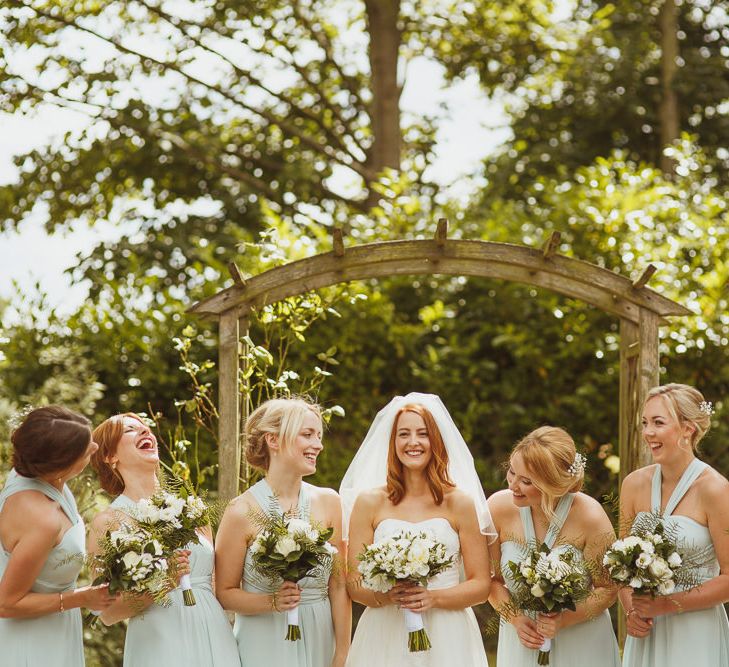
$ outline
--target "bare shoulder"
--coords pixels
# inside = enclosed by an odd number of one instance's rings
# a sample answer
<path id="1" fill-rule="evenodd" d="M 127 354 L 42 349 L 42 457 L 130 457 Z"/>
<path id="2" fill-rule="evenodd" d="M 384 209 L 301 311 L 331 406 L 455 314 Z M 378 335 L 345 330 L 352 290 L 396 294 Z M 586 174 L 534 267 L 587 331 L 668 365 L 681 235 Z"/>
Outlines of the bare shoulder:
<path id="1" fill-rule="evenodd" d="M 58 517 L 55 512 L 49 512 L 53 501 L 40 491 L 30 490 L 25 490 L 15 493 L 9 497 L 5 504 L 5 510 L 12 515 L 14 522 L 21 521 L 24 526 L 41 531 L 57 531 L 61 525 Z"/>
<path id="2" fill-rule="evenodd" d="M 225 511 L 225 514 L 228 519 L 241 520 L 247 520 L 251 513 L 260 508 L 249 488 L 243 493 L 229 501 Z"/>
<path id="3" fill-rule="evenodd" d="M 488 505 L 492 516 L 497 526 L 504 520 L 516 514 L 517 509 L 513 502 L 511 490 L 506 489 L 502 489 L 490 495 L 488 499 Z"/>
<path id="4" fill-rule="evenodd" d="M 711 466 L 708 466 L 697 480 L 696 484 L 702 499 L 708 508 L 718 505 L 724 506 L 729 495 L 729 480 Z"/>
<path id="5" fill-rule="evenodd" d="M 633 471 L 626 476 L 621 485 L 621 493 L 628 492 L 633 493 L 651 483 L 656 467 L 655 463 Z"/>
<path id="6" fill-rule="evenodd" d="M 609 524 L 610 520 L 602 504 L 596 499 L 585 493 L 580 492 L 575 494 L 573 503 L 573 507 L 579 515 L 582 523 L 589 525 L 602 524 Z"/>
<path id="7" fill-rule="evenodd" d="M 445 493 L 444 500 L 450 510 L 458 514 L 471 512 L 475 512 L 475 507 L 473 498 L 468 494 L 458 488 L 454 488 L 449 490 Z"/>
<path id="8" fill-rule="evenodd" d="M 388 495 L 385 487 L 378 487 L 360 492 L 357 496 L 355 503 L 355 507 L 360 511 L 373 510 L 384 503 L 389 501 Z"/>
<path id="9" fill-rule="evenodd" d="M 326 503 L 331 504 L 340 502 L 340 497 L 337 491 L 328 487 L 320 487 L 312 485 L 308 485 L 315 499 L 320 499 Z"/>

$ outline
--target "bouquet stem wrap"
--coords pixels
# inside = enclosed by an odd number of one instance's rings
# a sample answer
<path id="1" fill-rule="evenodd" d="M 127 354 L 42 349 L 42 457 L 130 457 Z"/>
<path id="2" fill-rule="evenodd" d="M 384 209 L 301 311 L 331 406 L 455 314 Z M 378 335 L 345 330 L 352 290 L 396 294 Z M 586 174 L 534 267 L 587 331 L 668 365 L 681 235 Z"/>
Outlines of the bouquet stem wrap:
<path id="1" fill-rule="evenodd" d="M 549 665 L 549 655 L 551 648 L 552 640 L 549 638 L 545 638 L 539 650 L 537 664 L 540 665 Z"/>
<path id="2" fill-rule="evenodd" d="M 191 583 L 190 576 L 189 574 L 184 574 L 180 579 L 180 587 L 182 590 L 183 594 L 184 606 L 195 606 L 196 602 Z"/>
<path id="3" fill-rule="evenodd" d="M 288 626 L 286 639 L 290 641 L 296 641 L 301 639 L 301 631 L 299 625 L 299 606 L 287 611 L 287 618 Z"/>
<path id="4" fill-rule="evenodd" d="M 409 609 L 402 609 L 405 619 L 406 625 L 408 632 L 408 647 L 410 652 L 428 651 L 431 647 L 431 643 L 424 627 L 422 615 Z"/>

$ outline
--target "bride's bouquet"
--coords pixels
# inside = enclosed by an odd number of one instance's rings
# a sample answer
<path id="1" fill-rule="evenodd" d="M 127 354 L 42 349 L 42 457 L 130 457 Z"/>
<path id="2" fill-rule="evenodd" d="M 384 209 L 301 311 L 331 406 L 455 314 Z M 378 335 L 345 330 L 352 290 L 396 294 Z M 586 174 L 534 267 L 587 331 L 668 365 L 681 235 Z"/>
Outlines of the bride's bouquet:
<path id="1" fill-rule="evenodd" d="M 141 500 L 132 513 L 134 518 L 140 527 L 148 529 L 157 535 L 166 557 L 170 558 L 175 551 L 182 549 L 190 543 L 200 541 L 198 530 L 211 524 L 211 509 L 185 485 L 179 484 L 172 493 L 172 487 L 158 490 L 151 498 Z M 185 574 L 180 580 L 179 585 L 183 592 L 184 606 L 192 606 L 196 604 L 189 575 Z"/>
<path id="2" fill-rule="evenodd" d="M 286 581 L 295 583 L 306 577 L 313 575 L 329 566 L 337 549 L 328 542 L 334 531 L 333 527 L 322 529 L 305 520 L 285 515 L 261 515 L 255 518 L 263 527 L 249 547 L 254 565 L 259 572 L 273 582 Z M 286 639 L 295 641 L 301 638 L 298 615 L 298 607 L 287 612 L 288 625 Z"/>
<path id="3" fill-rule="evenodd" d="M 622 586 L 630 586 L 635 594 L 644 594 L 652 596 L 671 594 L 680 583 L 685 589 L 695 585 L 693 580 L 695 576 L 693 567 L 677 544 L 675 536 L 667 533 L 664 522 L 657 520 L 653 522 L 636 522 L 630 535 L 613 543 L 606 552 L 603 558 L 603 563 L 613 581 Z"/>
<path id="4" fill-rule="evenodd" d="M 376 592 L 386 593 L 398 583 L 410 581 L 425 586 L 430 578 L 445 570 L 453 561 L 453 555 L 448 555 L 444 544 L 435 540 L 432 535 L 424 531 L 416 532 L 401 530 L 368 546 L 358 557 L 360 562 L 358 569 L 361 574 L 364 587 Z M 403 608 L 408 632 L 408 647 L 411 652 L 429 650 L 432 646 L 424 627 L 421 614 Z"/>
<path id="5" fill-rule="evenodd" d="M 109 593 L 114 594 L 120 593 L 133 602 L 146 595 L 151 595 L 155 602 L 165 606 L 169 603 L 167 593 L 176 585 L 168 570 L 168 563 L 159 537 L 144 527 L 123 522 L 116 528 L 109 528 L 99 542 L 100 552 L 91 557 L 90 565 L 96 573 L 94 585 L 109 583 Z"/>
<path id="6" fill-rule="evenodd" d="M 543 544 L 530 550 L 521 562 L 508 561 L 508 565 L 515 587 L 512 603 L 515 609 L 540 613 L 560 612 L 566 610 L 576 611 L 576 603 L 588 597 L 591 591 L 591 581 L 586 564 L 577 550 L 571 547 L 550 550 L 547 545 Z M 548 665 L 552 639 L 546 637 L 538 653 L 537 665 Z"/>

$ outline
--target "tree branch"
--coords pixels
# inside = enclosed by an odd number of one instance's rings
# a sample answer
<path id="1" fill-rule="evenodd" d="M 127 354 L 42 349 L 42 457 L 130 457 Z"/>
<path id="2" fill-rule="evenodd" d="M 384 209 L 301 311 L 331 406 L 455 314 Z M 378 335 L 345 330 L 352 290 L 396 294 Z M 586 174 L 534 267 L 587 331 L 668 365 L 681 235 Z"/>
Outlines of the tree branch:
<path id="1" fill-rule="evenodd" d="M 145 55 L 122 44 L 117 40 L 103 35 L 92 29 L 78 24 L 71 20 L 37 8 L 20 0 L 8 0 L 11 4 L 32 10 L 38 15 L 61 24 L 89 34 L 113 46 L 119 51 L 153 63 L 165 71 L 175 72 L 191 82 L 196 83 L 260 117 L 271 125 L 275 125 L 287 133 L 297 138 L 305 145 L 317 152 L 359 174 L 368 182 L 374 180 L 375 174 L 365 166 L 353 160 L 348 153 L 344 157 L 337 150 L 310 138 L 307 134 L 265 109 L 257 109 L 239 99 L 234 95 L 218 86 L 204 81 L 186 72 L 179 66 L 161 61 L 153 56 Z"/>

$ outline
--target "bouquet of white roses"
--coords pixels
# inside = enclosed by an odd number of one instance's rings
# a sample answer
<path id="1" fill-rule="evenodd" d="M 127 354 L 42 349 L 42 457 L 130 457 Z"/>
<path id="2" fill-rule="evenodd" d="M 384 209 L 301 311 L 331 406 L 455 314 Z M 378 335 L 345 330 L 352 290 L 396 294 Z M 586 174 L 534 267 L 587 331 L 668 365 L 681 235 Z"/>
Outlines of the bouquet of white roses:
<path id="1" fill-rule="evenodd" d="M 589 595 L 591 591 L 591 581 L 586 564 L 577 551 L 570 547 L 550 550 L 547 545 L 543 544 L 530 550 L 521 562 L 508 561 L 508 566 L 515 584 L 515 589 L 512 602 L 514 607 L 526 611 L 546 613 L 576 609 L 576 603 Z M 552 639 L 546 637 L 538 653 L 537 664 L 548 665 Z"/>
<path id="2" fill-rule="evenodd" d="M 453 555 L 448 555 L 444 544 L 435 540 L 432 535 L 424 531 L 416 532 L 401 530 L 391 536 L 378 541 L 365 548 L 358 558 L 360 562 L 358 569 L 362 576 L 362 582 L 365 587 L 376 592 L 387 592 L 399 582 L 411 581 L 425 586 L 428 579 L 445 570 L 453 561 Z M 408 632 L 408 647 L 411 652 L 429 650 L 432 646 L 424 627 L 421 614 L 403 608 Z"/>
<path id="3" fill-rule="evenodd" d="M 674 540 L 666 533 L 664 524 L 658 520 L 653 526 L 643 524 L 635 525 L 633 533 L 613 543 L 606 552 L 603 558 L 603 563 L 613 581 L 622 586 L 630 586 L 635 593 L 652 595 L 670 595 L 678 583 L 687 584 L 686 577 L 691 577 L 690 570 L 684 567 L 684 558 Z"/>
<path id="4" fill-rule="evenodd" d="M 199 542 L 198 529 L 208 526 L 211 522 L 210 508 L 188 488 L 183 484 L 179 484 L 174 493 L 167 489 L 160 489 L 150 498 L 139 501 L 132 513 L 133 517 L 141 527 L 147 528 L 159 536 L 165 554 L 169 559 L 175 551 L 181 549 L 192 542 Z M 180 578 L 180 587 L 183 592 L 183 599 L 186 606 L 196 605 L 189 574 Z"/>
<path id="5" fill-rule="evenodd" d="M 266 516 L 257 517 L 264 527 L 259 533 L 249 547 L 256 569 L 275 584 L 281 581 L 296 582 L 325 568 L 330 564 L 337 549 L 328 542 L 334 531 L 333 527 L 322 529 L 305 520 L 284 515 Z M 294 642 L 302 637 L 298 619 L 298 607 L 287 612 L 288 625 L 286 639 Z"/>
<path id="6" fill-rule="evenodd" d="M 153 533 L 142 527 L 123 522 L 116 528 L 109 528 L 99 542 L 100 552 L 91 558 L 91 565 L 97 574 L 93 585 L 108 583 L 110 594 L 121 593 L 132 600 L 149 593 L 154 600 L 164 606 L 168 605 L 167 592 L 175 585 L 168 571 L 168 562 L 164 555 L 162 543 Z"/>

